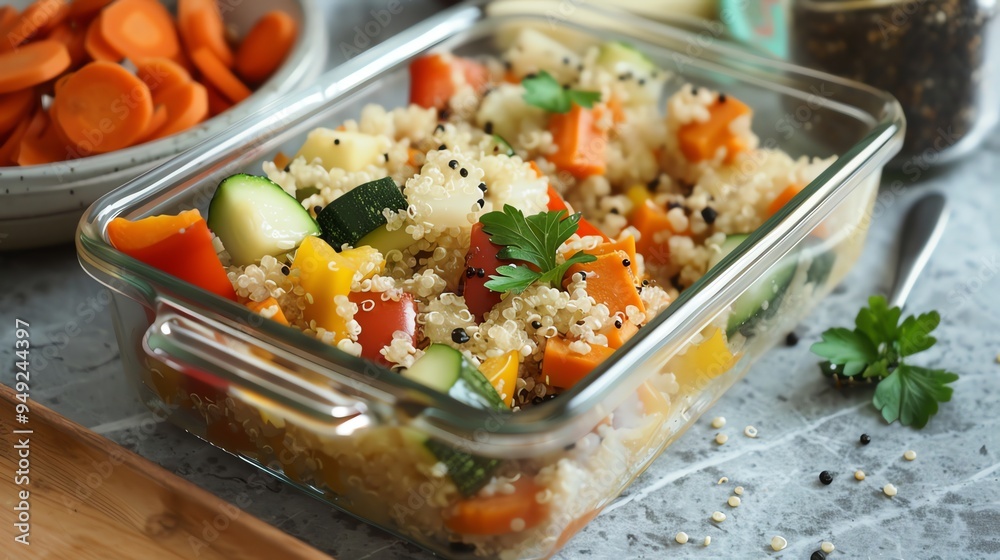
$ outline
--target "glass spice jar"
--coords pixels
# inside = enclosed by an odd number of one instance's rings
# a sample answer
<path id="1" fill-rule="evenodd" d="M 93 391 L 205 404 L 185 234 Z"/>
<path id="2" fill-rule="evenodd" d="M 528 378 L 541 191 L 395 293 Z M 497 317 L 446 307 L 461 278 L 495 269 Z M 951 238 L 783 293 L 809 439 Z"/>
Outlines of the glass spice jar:
<path id="1" fill-rule="evenodd" d="M 723 0 L 721 16 L 734 34 L 801 65 L 843 76 L 891 92 L 899 101 L 907 119 L 907 130 L 903 150 L 894 161 L 904 172 L 923 169 L 958 158 L 978 145 L 1000 117 L 1000 23 L 997 0 Z"/>

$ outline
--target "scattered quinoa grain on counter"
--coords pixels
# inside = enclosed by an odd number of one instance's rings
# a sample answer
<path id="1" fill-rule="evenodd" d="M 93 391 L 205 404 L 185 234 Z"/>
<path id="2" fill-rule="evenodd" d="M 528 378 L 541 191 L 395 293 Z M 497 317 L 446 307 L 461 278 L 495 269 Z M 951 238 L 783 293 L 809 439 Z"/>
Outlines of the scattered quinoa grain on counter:
<path id="1" fill-rule="evenodd" d="M 719 416 L 714 418 L 713 418 L 711 422 L 711 426 L 716 429 L 721 429 L 726 425 L 726 421 L 725 417 Z"/>
<path id="2" fill-rule="evenodd" d="M 685 544 L 689 541 L 689 536 L 684 532 L 679 532 L 675 535 L 675 539 L 677 543 L 681 544 Z"/>
<path id="3" fill-rule="evenodd" d="M 821 543 L 821 551 L 827 554 L 832 553 L 835 549 L 834 543 L 827 541 Z"/>
<path id="4" fill-rule="evenodd" d="M 711 519 L 716 522 L 720 523 L 726 520 L 727 516 L 725 514 L 720 511 L 717 511 L 712 513 Z"/>
<path id="5" fill-rule="evenodd" d="M 775 551 L 781 551 L 787 547 L 787 540 L 780 536 L 775 536 L 770 540 L 771 548 Z"/>
<path id="6" fill-rule="evenodd" d="M 866 477 L 865 473 L 861 470 L 857 470 L 854 474 L 855 479 L 859 481 L 863 481 Z"/>
<path id="7" fill-rule="evenodd" d="M 726 476 L 722 477 L 718 480 L 717 485 L 720 485 L 725 483 L 729 481 L 728 477 L 724 477 Z"/>
<path id="8" fill-rule="evenodd" d="M 741 498 L 737 496 L 732 496 L 730 497 L 729 497 L 727 502 L 729 506 L 734 508 L 739 506 L 741 503 Z"/>
<path id="9" fill-rule="evenodd" d="M 907 461 L 911 461 L 915 460 L 917 456 L 915 451 L 911 450 L 907 450 L 904 454 L 903 456 Z"/>
<path id="10" fill-rule="evenodd" d="M 728 436 L 725 434 L 719 433 L 721 434 L 717 434 L 715 438 L 715 442 L 720 445 L 725 444 L 728 440 Z"/>
<path id="11" fill-rule="evenodd" d="M 736 486 L 738 487 L 735 487 L 734 492 L 736 495 L 742 496 L 744 493 L 744 487 L 740 486 Z"/>
<path id="12" fill-rule="evenodd" d="M 889 483 L 883 487 L 883 491 L 886 496 L 893 497 L 897 495 L 898 490 L 893 484 Z"/>
<path id="13" fill-rule="evenodd" d="M 707 547 L 708 546 L 711 544 L 711 536 L 707 536 L 704 538 L 703 545 L 703 546 Z"/>
<path id="14" fill-rule="evenodd" d="M 758 434 L 758 430 L 754 426 L 750 425 L 744 429 L 744 436 L 752 438 L 756 438 Z"/>

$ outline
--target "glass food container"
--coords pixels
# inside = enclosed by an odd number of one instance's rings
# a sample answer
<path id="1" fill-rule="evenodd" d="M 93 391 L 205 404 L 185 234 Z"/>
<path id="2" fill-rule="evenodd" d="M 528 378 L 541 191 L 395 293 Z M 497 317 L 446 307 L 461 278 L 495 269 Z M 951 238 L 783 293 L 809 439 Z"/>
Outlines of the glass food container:
<path id="1" fill-rule="evenodd" d="M 900 101 L 908 126 L 902 151 L 894 163 L 906 174 L 915 177 L 933 165 L 950 161 L 974 149 L 1000 119 L 1000 19 L 996 0 L 794 0 L 747 2 L 740 0 L 723 0 L 720 16 L 735 37 L 753 43 L 795 63 L 846 77 L 889 91 Z"/>
<path id="2" fill-rule="evenodd" d="M 851 268 L 863 246 L 883 164 L 900 148 L 905 127 L 899 106 L 890 95 L 852 82 L 750 54 L 706 36 L 681 31 L 624 14 L 564 1 L 477 2 L 453 7 L 322 76 L 312 88 L 284 98 L 249 119 L 97 201 L 80 224 L 77 249 L 84 269 L 114 292 L 112 311 L 125 369 L 144 401 L 182 428 L 350 514 L 445 557 L 543 558 L 552 555 L 603 509 L 747 370 L 750 364 L 804 317 Z M 764 145 L 799 155 L 840 156 L 819 177 L 585 379 L 558 398 L 516 413 L 479 410 L 256 314 L 123 255 L 107 244 L 106 227 L 114 217 L 137 218 L 195 207 L 205 210 L 220 179 L 237 172 L 255 172 L 280 149 L 292 154 L 311 128 L 357 117 L 365 103 L 405 104 L 410 60 L 434 48 L 470 55 L 494 53 L 514 30 L 532 25 L 576 46 L 615 38 L 633 43 L 674 76 L 665 89 L 677 90 L 685 81 L 733 93 L 756 110 L 755 129 Z M 532 505 L 506 527 L 492 527 L 489 534 L 473 534 L 448 522 L 458 497 L 456 486 L 437 463 L 442 453 L 462 457 L 470 469 L 493 469 L 517 494 L 530 493 Z M 729 311 L 747 290 L 770 290 L 766 315 L 751 329 L 728 328 Z M 780 269 L 792 272 L 784 288 L 769 283 Z"/>

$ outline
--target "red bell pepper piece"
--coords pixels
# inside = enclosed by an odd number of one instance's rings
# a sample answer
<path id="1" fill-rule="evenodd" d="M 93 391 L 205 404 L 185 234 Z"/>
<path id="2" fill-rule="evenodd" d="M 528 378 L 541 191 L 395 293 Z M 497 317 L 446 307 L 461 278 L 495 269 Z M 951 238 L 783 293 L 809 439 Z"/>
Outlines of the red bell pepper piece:
<path id="1" fill-rule="evenodd" d="M 386 346 L 390 344 L 396 331 L 404 331 L 415 346 L 417 337 L 416 321 L 417 307 L 412 294 L 404 293 L 399 301 L 383 300 L 380 293 L 362 292 L 351 292 L 348 299 L 359 306 L 355 318 L 361 326 L 361 332 L 358 337 L 358 343 L 362 345 L 362 357 L 386 365 L 391 365 L 380 352 Z"/>
<path id="2" fill-rule="evenodd" d="M 489 281 L 491 275 L 497 275 L 496 268 L 506 265 L 497 256 L 502 247 L 491 242 L 490 237 L 484 230 L 482 222 L 478 222 L 472 227 L 470 247 L 466 257 L 466 270 L 463 274 L 461 281 L 460 290 L 464 296 L 467 306 L 477 321 L 482 321 L 495 305 L 501 301 L 501 293 L 492 291 L 484 285 Z M 482 276 L 478 273 L 482 270 Z"/>
<path id="3" fill-rule="evenodd" d="M 548 197 L 547 207 L 548 211 L 552 211 L 565 210 L 567 214 L 571 214 L 572 210 L 553 187 L 549 184 L 548 191 Z M 577 234 L 582 237 L 595 235 L 603 238 L 604 242 L 610 242 L 609 238 L 595 226 L 584 218 L 581 218 L 578 224 Z"/>
<path id="4" fill-rule="evenodd" d="M 467 84 L 473 87 L 477 93 L 482 92 L 489 82 L 489 71 L 485 66 L 475 61 L 446 54 L 435 53 L 423 56 L 413 61 L 409 67 L 410 77 L 410 102 L 426 108 L 444 109 L 449 100 L 461 86 Z"/>
<path id="5" fill-rule="evenodd" d="M 197 210 L 190 210 L 175 216 L 155 216 L 134 221 L 116 217 L 108 226 L 107 232 L 110 243 L 118 250 L 136 259 L 185 281 L 230 300 L 236 300 L 236 294 L 224 268 L 221 263 L 212 242 L 212 237 L 205 221 Z"/>

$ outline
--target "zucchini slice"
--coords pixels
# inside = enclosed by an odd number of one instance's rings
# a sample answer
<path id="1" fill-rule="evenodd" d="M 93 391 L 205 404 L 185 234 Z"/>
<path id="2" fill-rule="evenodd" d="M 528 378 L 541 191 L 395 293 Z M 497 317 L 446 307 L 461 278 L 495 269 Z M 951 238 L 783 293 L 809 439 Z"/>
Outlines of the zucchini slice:
<path id="1" fill-rule="evenodd" d="M 383 210 L 388 209 L 398 211 L 406 208 L 408 203 L 390 176 L 357 186 L 327 205 L 317 216 L 322 238 L 339 251 L 342 245 L 346 243 L 355 248 L 361 239 L 387 223 Z"/>

